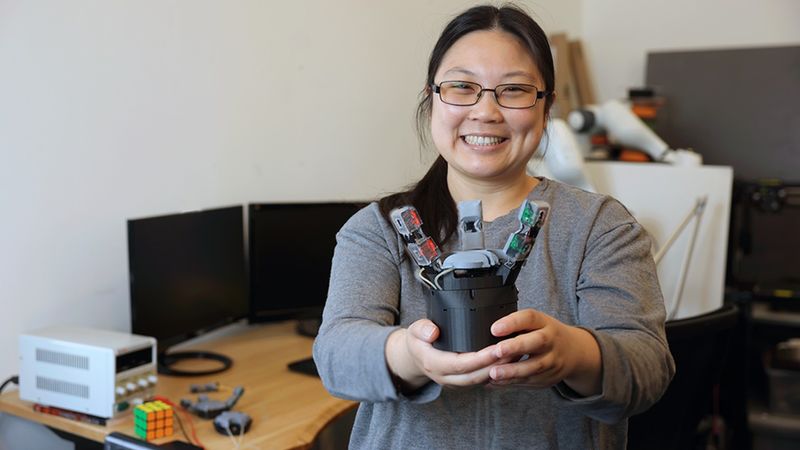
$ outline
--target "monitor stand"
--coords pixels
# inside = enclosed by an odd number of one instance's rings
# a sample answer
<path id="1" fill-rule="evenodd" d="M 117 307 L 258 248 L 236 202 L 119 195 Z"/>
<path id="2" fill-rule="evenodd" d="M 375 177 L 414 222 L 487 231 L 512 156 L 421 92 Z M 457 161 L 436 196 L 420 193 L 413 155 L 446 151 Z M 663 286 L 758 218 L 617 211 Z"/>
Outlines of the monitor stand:
<path id="1" fill-rule="evenodd" d="M 309 319 L 302 319 L 298 320 L 297 327 L 297 333 L 303 336 L 311 337 L 313 338 L 317 336 L 322 320 L 321 318 L 311 318 Z"/>
<path id="2" fill-rule="evenodd" d="M 319 376 L 316 365 L 313 358 L 305 358 L 305 359 L 294 361 L 288 364 L 289 370 L 296 372 L 314 376 L 319 378 Z"/>
<path id="3" fill-rule="evenodd" d="M 322 319 L 318 317 L 316 318 L 299 319 L 297 324 L 296 331 L 299 335 L 315 338 L 318 334 Z M 310 357 L 288 363 L 288 368 L 293 371 L 319 377 L 316 367 L 312 357 Z"/>
<path id="4" fill-rule="evenodd" d="M 158 371 L 160 374 L 174 376 L 202 376 L 214 374 L 222 372 L 230 368 L 233 363 L 231 358 L 218 353 L 203 351 L 183 351 L 179 352 L 166 353 L 158 355 Z M 219 367 L 194 371 L 173 368 L 172 366 L 183 360 L 199 360 L 214 361 L 219 363 Z"/>

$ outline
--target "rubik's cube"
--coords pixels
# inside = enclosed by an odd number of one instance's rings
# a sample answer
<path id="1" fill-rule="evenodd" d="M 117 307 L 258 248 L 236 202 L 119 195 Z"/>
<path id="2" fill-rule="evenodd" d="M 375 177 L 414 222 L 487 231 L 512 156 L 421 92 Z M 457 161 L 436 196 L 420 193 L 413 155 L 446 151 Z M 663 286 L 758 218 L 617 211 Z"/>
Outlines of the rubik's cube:
<path id="1" fill-rule="evenodd" d="M 134 423 L 136 435 L 148 441 L 173 435 L 173 430 L 174 412 L 171 406 L 161 401 L 152 401 L 137 406 L 134 410 Z"/>

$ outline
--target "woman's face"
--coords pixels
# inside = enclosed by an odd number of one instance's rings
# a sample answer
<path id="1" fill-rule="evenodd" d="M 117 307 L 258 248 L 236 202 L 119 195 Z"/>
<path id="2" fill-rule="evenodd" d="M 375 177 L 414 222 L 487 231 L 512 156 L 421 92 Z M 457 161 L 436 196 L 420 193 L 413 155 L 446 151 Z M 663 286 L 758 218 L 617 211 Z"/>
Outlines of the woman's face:
<path id="1" fill-rule="evenodd" d="M 477 104 L 470 106 L 456 106 L 443 103 L 437 94 L 432 94 L 431 135 L 436 148 L 450 166 L 449 176 L 464 177 L 470 180 L 509 182 L 524 177 L 526 164 L 537 148 L 543 132 L 545 121 L 545 99 L 538 100 L 533 108 L 523 109 L 510 109 L 499 106 L 492 93 L 487 91 L 483 93 Z M 452 45 L 446 53 L 435 75 L 434 83 L 438 84 L 444 81 L 470 81 L 491 89 L 499 84 L 514 83 L 532 84 L 541 90 L 545 89 L 543 78 L 528 51 L 514 36 L 502 31 L 492 30 L 472 32 L 462 37 Z"/>

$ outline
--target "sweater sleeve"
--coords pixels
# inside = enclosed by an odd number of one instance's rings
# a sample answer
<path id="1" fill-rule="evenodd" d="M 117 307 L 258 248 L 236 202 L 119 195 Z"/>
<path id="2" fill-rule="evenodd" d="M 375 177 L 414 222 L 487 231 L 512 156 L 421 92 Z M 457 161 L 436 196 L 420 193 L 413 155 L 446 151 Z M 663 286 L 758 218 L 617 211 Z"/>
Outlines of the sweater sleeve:
<path id="1" fill-rule="evenodd" d="M 385 359 L 385 347 L 387 338 L 397 327 L 401 282 L 398 267 L 400 261 L 397 240 L 388 224 L 383 220 L 376 205 L 372 204 L 352 217 L 337 234 L 337 243 L 333 257 L 328 296 L 323 315 L 323 321 L 314 344 L 313 356 L 325 388 L 335 396 L 356 401 L 376 402 L 396 400 L 398 395 Z"/>
<path id="2" fill-rule="evenodd" d="M 602 390 L 600 395 L 581 398 L 562 383 L 555 387 L 559 394 L 588 416 L 605 423 L 613 423 L 649 408 L 662 396 L 675 372 L 674 362 L 667 345 L 664 328 L 665 310 L 654 261 L 650 252 L 651 243 L 649 235 L 618 202 L 609 199 L 601 209 L 590 232 L 577 283 L 578 323 L 595 337 L 600 347 L 602 363 Z"/>

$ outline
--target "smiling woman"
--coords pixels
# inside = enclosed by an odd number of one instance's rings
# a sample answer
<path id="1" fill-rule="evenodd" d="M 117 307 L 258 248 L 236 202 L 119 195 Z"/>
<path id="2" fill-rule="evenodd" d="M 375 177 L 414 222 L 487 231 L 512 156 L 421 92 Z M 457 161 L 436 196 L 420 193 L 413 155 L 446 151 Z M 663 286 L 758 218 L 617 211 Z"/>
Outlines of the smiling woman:
<path id="1" fill-rule="evenodd" d="M 356 213 L 338 234 L 323 322 L 314 347 L 314 357 L 326 388 L 335 395 L 361 401 L 351 438 L 351 448 L 625 448 L 628 417 L 651 406 L 663 393 L 675 370 L 664 336 L 665 312 L 646 233 L 618 201 L 542 178 L 528 177 L 525 167 L 541 140 L 555 94 L 553 63 L 545 33 L 526 13 L 515 7 L 478 6 L 461 14 L 448 24 L 433 50 L 417 114 L 421 141 L 431 140 L 439 156 L 426 175 L 411 190 L 388 196 Z M 456 201 L 480 200 L 483 207 L 482 228 L 486 248 L 502 248 L 507 236 L 518 228 L 515 208 L 524 200 L 549 202 L 552 212 L 516 282 L 519 310 L 495 321 L 489 330 L 500 342 L 474 352 L 458 353 L 439 350 L 432 345 L 441 335 L 436 325 L 425 317 L 428 288 L 415 278 L 417 268 L 403 252 L 404 246 L 388 220 L 391 209 L 412 204 L 424 219 L 423 230 L 440 243 L 445 254 L 458 248 Z"/>
<path id="2" fill-rule="evenodd" d="M 454 198 L 458 201 L 475 197 L 469 186 L 488 182 L 496 186 L 518 187 L 515 195 L 508 198 L 511 203 L 499 205 L 484 218 L 490 220 L 509 211 L 522 200 L 537 182 L 525 175 L 525 167 L 538 145 L 544 129 L 547 102 L 537 102 L 539 89 L 535 86 L 544 86 L 543 78 L 530 53 L 514 35 L 501 30 L 474 31 L 457 40 L 446 53 L 434 79 L 440 101 L 433 101 L 430 126 L 434 145 L 448 165 L 448 185 Z M 495 95 L 481 95 L 489 89 Z M 455 78 L 465 81 L 447 81 Z M 496 87 L 485 89 L 481 85 Z M 500 105 L 509 102 L 513 105 Z"/>

